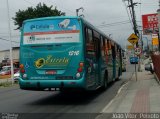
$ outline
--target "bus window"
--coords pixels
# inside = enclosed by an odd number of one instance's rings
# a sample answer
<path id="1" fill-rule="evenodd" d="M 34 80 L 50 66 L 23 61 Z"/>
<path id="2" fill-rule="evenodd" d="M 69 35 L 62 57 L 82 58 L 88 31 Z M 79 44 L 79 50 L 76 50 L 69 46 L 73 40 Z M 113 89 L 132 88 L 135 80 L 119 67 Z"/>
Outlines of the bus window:
<path id="1" fill-rule="evenodd" d="M 105 61 L 106 52 L 105 41 L 105 40 L 102 36 L 101 38 L 101 55 L 103 60 Z"/>
<path id="2" fill-rule="evenodd" d="M 105 46 L 105 50 L 104 54 L 105 52 L 105 58 L 107 64 L 108 62 L 108 57 L 109 53 L 108 55 L 109 49 L 108 40 L 106 39 L 103 40 Z"/>
<path id="3" fill-rule="evenodd" d="M 107 39 L 104 39 L 105 51 L 105 55 L 108 55 L 108 48 Z"/>
<path id="4" fill-rule="evenodd" d="M 93 39 L 92 30 L 86 27 L 85 29 L 85 33 L 86 43 L 89 44 L 93 43 Z"/>
<path id="5" fill-rule="evenodd" d="M 88 39 L 87 43 L 89 43 L 89 44 L 93 43 L 93 39 L 92 30 L 90 29 L 88 29 Z"/>
<path id="6" fill-rule="evenodd" d="M 85 35 L 86 43 L 89 43 L 88 36 L 88 30 L 86 26 L 85 29 Z"/>
<path id="7" fill-rule="evenodd" d="M 114 44 L 115 50 L 115 56 L 114 56 L 116 60 L 117 58 L 117 46 L 118 45 Z"/>
<path id="8" fill-rule="evenodd" d="M 112 58 L 115 59 L 116 58 L 116 54 L 115 45 L 112 41 L 111 47 L 112 49 Z"/>
<path id="9" fill-rule="evenodd" d="M 111 41 L 109 40 L 107 40 L 108 51 L 108 55 L 111 55 L 112 54 Z"/>
<path id="10" fill-rule="evenodd" d="M 111 42 L 110 40 L 107 40 L 107 47 L 108 53 L 107 51 L 108 55 L 107 53 L 108 57 L 105 57 L 109 59 L 106 59 L 107 61 L 111 63 L 112 61 L 112 55 Z"/>
<path id="11" fill-rule="evenodd" d="M 94 40 L 94 46 L 96 53 L 96 58 L 97 60 L 100 56 L 100 34 L 98 32 L 94 31 L 93 32 L 94 38 L 93 36 Z"/>
<path id="12" fill-rule="evenodd" d="M 87 53 L 89 51 L 94 51 L 93 38 L 92 30 L 86 27 L 85 31 L 86 45 L 86 49 Z"/>
<path id="13" fill-rule="evenodd" d="M 116 56 L 119 60 L 120 57 L 119 52 L 119 46 L 117 46 L 116 49 Z"/>
<path id="14" fill-rule="evenodd" d="M 93 40 L 93 35 L 92 30 L 86 27 L 85 33 L 86 31 L 85 35 L 86 33 L 86 55 L 89 59 L 93 59 L 91 58 L 95 57 L 96 54 L 95 51 Z"/>

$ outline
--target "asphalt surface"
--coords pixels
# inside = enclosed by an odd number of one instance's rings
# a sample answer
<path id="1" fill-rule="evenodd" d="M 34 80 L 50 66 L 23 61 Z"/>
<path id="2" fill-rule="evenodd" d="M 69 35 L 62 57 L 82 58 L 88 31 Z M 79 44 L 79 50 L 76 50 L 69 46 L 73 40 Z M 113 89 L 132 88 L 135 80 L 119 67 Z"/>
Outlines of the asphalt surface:
<path id="1" fill-rule="evenodd" d="M 79 92 L 67 92 L 63 93 L 59 91 L 27 91 L 19 89 L 19 86 L 10 87 L 6 88 L 0 88 L 0 113 L 18 113 L 22 114 L 20 116 L 27 118 L 26 115 L 31 116 L 29 117 L 34 117 L 38 116 L 37 119 L 42 118 L 50 118 L 53 116 L 58 119 L 69 118 L 73 117 L 75 119 L 75 117 L 78 118 L 82 118 L 82 116 L 84 116 L 83 118 L 88 118 L 88 116 L 91 118 L 95 118 L 115 96 L 120 87 L 132 77 L 134 65 L 127 65 L 127 72 L 124 72 L 121 78 L 122 79 L 111 84 L 110 85 L 107 90 L 103 91 L 98 90 L 98 91 L 83 92 L 77 91 Z M 1 119 L 2 115 L 1 114 L 0 119 Z M 22 116 L 23 114 L 26 116 Z M 29 114 L 32 113 L 33 115 Z"/>

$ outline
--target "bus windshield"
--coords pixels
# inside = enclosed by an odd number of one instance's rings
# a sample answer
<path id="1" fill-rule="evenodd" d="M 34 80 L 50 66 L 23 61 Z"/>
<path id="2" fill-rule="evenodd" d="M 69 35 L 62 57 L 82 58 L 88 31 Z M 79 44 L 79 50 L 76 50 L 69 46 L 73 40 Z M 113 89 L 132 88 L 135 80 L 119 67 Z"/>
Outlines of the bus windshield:
<path id="1" fill-rule="evenodd" d="M 77 19 L 66 19 L 62 18 L 60 19 L 47 19 L 41 20 L 29 21 L 24 24 L 23 36 L 23 45 L 41 44 L 59 43 L 76 43 L 80 42 L 79 33 L 80 35 L 80 28 L 79 23 Z"/>

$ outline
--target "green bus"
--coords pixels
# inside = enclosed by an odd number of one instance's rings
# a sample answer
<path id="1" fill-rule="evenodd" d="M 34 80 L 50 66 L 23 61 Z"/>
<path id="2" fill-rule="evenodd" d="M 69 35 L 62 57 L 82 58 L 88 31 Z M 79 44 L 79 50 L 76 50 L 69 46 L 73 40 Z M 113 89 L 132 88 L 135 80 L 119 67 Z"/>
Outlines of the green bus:
<path id="1" fill-rule="evenodd" d="M 19 84 L 21 89 L 28 90 L 46 90 L 54 88 L 58 88 L 61 90 L 70 89 L 95 90 L 99 88 L 107 89 L 107 84 L 119 78 L 122 73 L 122 48 L 113 40 L 107 36 L 81 17 L 59 16 L 61 17 L 52 17 L 38 18 L 24 21 L 22 26 L 20 48 L 20 71 Z"/>

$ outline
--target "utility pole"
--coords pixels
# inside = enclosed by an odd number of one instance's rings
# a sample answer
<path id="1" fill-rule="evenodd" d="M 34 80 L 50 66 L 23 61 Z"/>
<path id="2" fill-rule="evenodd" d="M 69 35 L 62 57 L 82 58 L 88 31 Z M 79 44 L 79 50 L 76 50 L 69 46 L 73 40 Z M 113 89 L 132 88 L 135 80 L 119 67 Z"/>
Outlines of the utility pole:
<path id="1" fill-rule="evenodd" d="M 137 29 L 136 17 L 135 16 L 134 6 L 138 4 L 139 3 L 133 3 L 133 0 L 130 0 L 130 5 L 127 7 L 131 7 L 132 11 L 132 16 L 131 14 L 132 17 L 133 27 L 135 35 L 139 36 L 138 35 L 138 33 L 139 33 Z"/>
<path id="2" fill-rule="evenodd" d="M 133 29 L 134 29 L 134 32 L 136 36 L 139 36 L 139 33 L 137 29 L 137 23 L 136 23 L 135 11 L 134 11 L 134 7 L 137 3 L 133 3 L 133 0 L 129 0 L 130 1 L 130 5 L 128 6 L 129 7 L 131 8 L 132 11 L 131 18 L 132 18 L 132 22 L 133 22 Z M 136 77 L 136 81 L 137 81 L 137 68 L 136 68 L 136 63 L 135 63 L 135 77 Z M 138 46 L 138 43 L 136 43 L 136 48 Z M 135 56 L 135 53 L 134 53 L 134 56 Z M 140 58 L 139 61 L 140 61 Z M 135 51 L 134 51 L 135 52 Z"/>
<path id="3" fill-rule="evenodd" d="M 10 47 L 10 60 L 11 72 L 12 86 L 14 82 L 13 77 L 13 72 L 14 74 L 13 68 L 13 64 L 12 51 L 12 47 L 11 34 L 11 30 L 10 19 L 9 8 L 9 4 L 8 0 L 7 1 L 7 7 L 8 21 L 8 31 L 9 35 Z"/>

